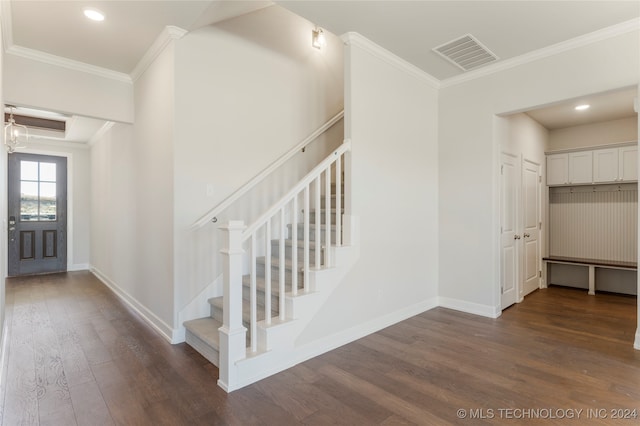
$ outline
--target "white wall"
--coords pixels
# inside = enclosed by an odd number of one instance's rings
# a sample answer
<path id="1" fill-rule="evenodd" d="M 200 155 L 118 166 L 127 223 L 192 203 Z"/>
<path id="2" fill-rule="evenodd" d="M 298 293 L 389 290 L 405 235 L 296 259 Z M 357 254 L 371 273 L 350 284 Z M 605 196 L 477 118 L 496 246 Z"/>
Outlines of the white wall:
<path id="1" fill-rule="evenodd" d="M 91 196 L 91 188 L 90 151 L 88 145 L 62 143 L 40 140 L 34 138 L 29 141 L 27 148 L 20 151 L 23 152 L 46 155 L 62 156 L 67 158 L 68 170 L 68 204 L 67 208 L 68 220 L 67 230 L 68 236 L 68 270 L 83 270 L 89 268 L 90 238 Z"/>
<path id="2" fill-rule="evenodd" d="M 495 115 L 515 111 L 521 111 L 563 100 L 637 84 L 639 79 L 638 70 L 639 34 L 634 31 L 472 80 L 452 85 L 445 84 L 440 93 L 439 125 L 440 255 L 440 296 L 459 301 L 459 306 L 481 313 L 499 315 L 499 150 L 503 143 L 493 126 Z"/>
<path id="3" fill-rule="evenodd" d="M 3 86 L 5 90 L 5 102 L 21 106 L 33 107 L 41 109 L 129 123 L 134 120 L 133 99 L 133 85 L 130 83 L 100 76 L 10 54 L 6 54 L 4 64 Z"/>
<path id="4" fill-rule="evenodd" d="M 136 120 L 134 125 L 116 124 L 96 141 L 91 151 L 92 165 L 92 181 L 91 262 L 92 270 L 152 323 L 170 340 L 173 336 L 173 232 L 174 200 L 173 163 L 174 120 L 174 44 L 171 43 L 135 83 L 135 112 Z"/>
<path id="5" fill-rule="evenodd" d="M 352 213 L 359 221 L 359 259 L 299 339 L 300 344 L 336 334 L 351 328 L 363 327 L 382 318 L 400 320 L 423 311 L 437 304 L 438 256 L 438 175 L 437 114 L 438 92 L 433 83 L 409 66 L 357 35 L 353 35 L 346 48 L 345 104 L 349 105 L 346 118 L 347 138 L 352 139 Z"/>
<path id="6" fill-rule="evenodd" d="M 211 241 L 220 234 L 216 227 L 231 219 L 252 220 L 294 184 L 300 176 L 328 153 L 322 146 L 326 141 L 331 147 L 344 138 L 339 124 L 317 146 L 294 159 L 295 166 L 282 172 L 264 186 L 256 189 L 258 200 L 246 198 L 237 205 L 234 210 L 220 215 L 218 225 L 191 232 L 188 228 L 202 216 L 343 109 L 343 60 L 341 39 L 327 33 L 328 46 L 320 51 L 311 47 L 311 23 L 278 6 L 273 6 L 189 33 L 176 43 L 176 124 L 175 147 L 175 252 L 176 314 L 182 310 L 214 282 L 221 272 L 216 266 L 220 248 Z M 177 326 L 193 315 L 185 314 L 175 320 Z M 206 310 L 208 305 L 205 300 L 195 299 L 197 305 Z"/>
<path id="7" fill-rule="evenodd" d="M 550 130 L 547 151 L 592 147 L 634 141 L 638 141 L 638 116 L 627 118 L 597 123 L 582 125 L 559 129 Z"/>

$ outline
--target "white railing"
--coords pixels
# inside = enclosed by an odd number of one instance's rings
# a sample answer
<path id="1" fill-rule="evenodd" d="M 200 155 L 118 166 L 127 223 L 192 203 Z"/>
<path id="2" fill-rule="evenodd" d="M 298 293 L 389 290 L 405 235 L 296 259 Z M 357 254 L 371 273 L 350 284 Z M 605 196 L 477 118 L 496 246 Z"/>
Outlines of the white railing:
<path id="1" fill-rule="evenodd" d="M 345 154 L 351 150 L 351 143 L 347 140 L 309 173 L 282 198 L 246 229 L 242 221 L 232 221 L 222 229 L 229 233 L 225 239 L 225 248 L 222 252 L 224 259 L 224 323 L 220 330 L 220 380 L 226 384 L 231 377 L 235 362 L 246 357 L 248 352 L 253 353 L 265 349 L 266 342 L 259 342 L 257 330 L 259 321 L 258 286 L 260 255 L 264 252 L 264 263 L 262 277 L 264 281 L 264 324 L 269 325 L 273 323 L 271 300 L 277 294 L 278 304 L 278 322 L 291 319 L 286 310 L 285 296 L 288 292 L 294 297 L 300 291 L 309 292 L 309 273 L 311 269 L 320 269 L 332 266 L 330 245 L 342 246 L 342 174 Z M 246 329 L 242 322 L 243 309 L 242 290 L 243 269 L 241 257 L 248 250 L 249 264 L 249 318 L 250 344 L 246 349 Z M 277 268 L 277 293 L 272 290 L 272 268 Z M 291 255 L 288 264 L 286 253 L 287 240 L 289 240 Z M 278 246 L 278 257 L 272 256 L 272 246 Z M 302 250 L 302 263 L 297 257 L 301 244 Z M 335 224 L 331 223 L 333 211 L 336 217 Z M 332 203 L 332 184 L 336 186 Z M 303 284 L 300 289 L 299 277 L 301 273 Z M 315 252 L 314 258 L 310 259 L 312 247 Z M 315 218 L 311 224 L 312 208 Z M 303 237 L 299 238 L 299 226 Z M 287 274 L 291 279 L 287 283 Z M 290 230 L 288 239 L 287 226 Z"/>
<path id="2" fill-rule="evenodd" d="M 302 141 L 272 163 L 240 188 L 227 197 L 223 201 L 201 217 L 191 226 L 191 230 L 200 228 L 216 220 L 217 216 L 248 192 L 291 158 L 299 152 L 304 150 L 308 145 L 333 126 L 344 117 L 344 111 L 343 109 Z"/>

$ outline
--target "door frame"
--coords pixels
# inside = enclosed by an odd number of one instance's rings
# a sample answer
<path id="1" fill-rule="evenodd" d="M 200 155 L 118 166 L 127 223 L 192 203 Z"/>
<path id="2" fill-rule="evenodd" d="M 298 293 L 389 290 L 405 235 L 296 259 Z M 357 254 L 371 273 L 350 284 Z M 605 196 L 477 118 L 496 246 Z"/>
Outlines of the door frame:
<path id="1" fill-rule="evenodd" d="M 73 250 L 74 221 L 73 210 L 73 154 L 66 151 L 48 150 L 40 148 L 32 148 L 27 147 L 16 150 L 16 153 L 30 154 L 48 156 L 54 156 L 66 158 L 67 162 L 67 225 L 66 252 L 67 263 L 66 265 L 67 271 L 71 271 L 76 270 L 71 266 L 74 265 Z M 7 175 L 6 179 L 7 185 L 7 189 L 4 202 L 5 206 L 5 216 L 8 205 L 8 185 L 9 183 Z M 8 271 L 9 252 L 7 251 L 4 261 L 5 271 Z M 5 232 L 4 244 L 8 244 L 8 234 Z"/>

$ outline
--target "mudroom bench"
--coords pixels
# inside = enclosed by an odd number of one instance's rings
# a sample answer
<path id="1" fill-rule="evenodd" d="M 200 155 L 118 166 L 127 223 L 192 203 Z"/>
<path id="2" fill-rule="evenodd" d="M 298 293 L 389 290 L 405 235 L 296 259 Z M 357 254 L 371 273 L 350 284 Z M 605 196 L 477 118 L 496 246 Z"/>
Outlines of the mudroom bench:
<path id="1" fill-rule="evenodd" d="M 595 269 L 598 268 L 617 269 L 626 270 L 637 270 L 637 262 L 616 261 L 567 257 L 555 256 L 551 256 L 549 257 L 544 257 L 543 259 L 545 271 L 547 270 L 547 265 L 550 263 L 575 265 L 588 267 L 588 295 L 595 295 Z"/>

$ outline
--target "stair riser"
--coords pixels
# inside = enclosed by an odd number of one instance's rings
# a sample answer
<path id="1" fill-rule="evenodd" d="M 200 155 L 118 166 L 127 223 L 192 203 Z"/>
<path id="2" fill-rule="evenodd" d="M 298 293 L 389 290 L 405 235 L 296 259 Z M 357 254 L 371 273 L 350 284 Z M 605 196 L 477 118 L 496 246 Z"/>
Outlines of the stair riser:
<path id="1" fill-rule="evenodd" d="M 211 305 L 211 317 L 218 321 L 222 322 L 224 321 L 222 309 L 219 309 Z M 257 321 L 262 321 L 265 317 L 264 305 L 257 307 Z M 246 315 L 243 311 L 243 325 L 250 331 L 250 315 L 247 311 Z M 272 304 L 272 318 L 278 317 L 279 306 L 276 302 L 276 304 Z M 246 334 L 249 335 L 249 332 Z"/>
<path id="2" fill-rule="evenodd" d="M 264 291 L 260 289 L 256 289 L 257 302 L 258 308 L 264 310 L 265 302 L 265 295 Z M 243 297 L 244 303 L 249 303 L 250 299 L 250 288 L 246 286 L 243 286 Z M 278 294 L 272 291 L 271 300 L 271 307 L 278 306 L 279 300 Z M 276 288 L 274 287 L 277 286 L 277 283 L 272 283 L 272 288 Z M 288 292 L 290 290 L 290 286 L 286 286 Z"/>
<path id="3" fill-rule="evenodd" d="M 327 214 L 324 211 L 319 214 L 320 218 L 321 224 L 325 224 Z M 311 224 L 315 224 L 316 218 L 316 213 L 311 211 L 310 216 L 310 222 Z M 336 213 L 330 213 L 330 216 L 331 224 L 334 225 L 336 224 Z"/>
<path id="4" fill-rule="evenodd" d="M 271 269 L 272 286 L 274 285 L 273 281 L 275 280 L 277 284 L 279 277 L 279 273 L 280 269 L 279 266 L 272 266 Z M 265 275 L 266 269 L 264 264 L 257 264 L 257 272 L 258 276 L 264 277 Z M 285 281 L 287 284 L 287 288 L 290 288 L 289 282 L 291 282 L 292 274 L 291 270 L 285 268 Z M 304 275 L 300 268 L 298 271 L 298 283 L 302 284 L 304 279 Z M 310 263 L 312 266 L 315 265 L 314 259 L 310 259 Z"/>
<path id="5" fill-rule="evenodd" d="M 298 259 L 300 262 L 303 259 L 304 253 L 303 241 L 299 241 L 297 249 Z M 271 253 L 273 257 L 278 257 L 280 252 L 279 244 L 276 240 L 272 245 L 272 249 Z M 285 256 L 288 260 L 292 258 L 293 248 L 287 244 L 285 247 Z M 315 249 L 309 248 L 309 255 L 310 259 L 315 259 Z M 324 250 L 320 250 L 322 256 Z M 303 237 L 300 234 L 299 237 Z"/>
<path id="6" fill-rule="evenodd" d="M 335 209 L 336 203 L 336 197 L 331 195 L 330 199 L 331 207 Z M 326 200 L 324 196 L 322 196 L 321 201 L 321 208 L 324 209 L 326 208 Z M 344 194 L 341 194 L 341 206 L 345 207 L 344 206 Z M 312 207 L 314 205 L 315 201 L 312 203 Z"/>
<path id="7" fill-rule="evenodd" d="M 315 229 L 310 229 L 309 232 L 309 239 L 317 243 L 316 237 L 316 233 Z M 303 235 L 304 229 L 304 225 L 302 224 L 298 224 L 298 235 Z M 321 242 L 323 245 L 326 241 L 326 236 L 324 231 L 320 231 L 321 233 Z M 331 230 L 331 242 L 333 243 L 336 241 L 335 236 L 336 235 L 335 230 Z M 292 224 L 288 225 L 289 237 L 291 234 L 291 228 Z"/>

